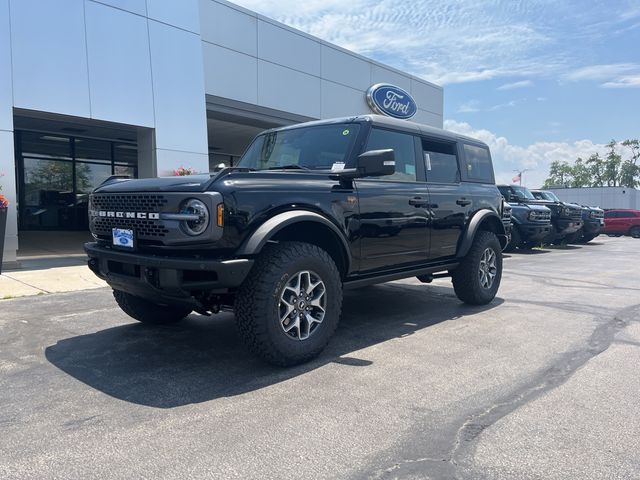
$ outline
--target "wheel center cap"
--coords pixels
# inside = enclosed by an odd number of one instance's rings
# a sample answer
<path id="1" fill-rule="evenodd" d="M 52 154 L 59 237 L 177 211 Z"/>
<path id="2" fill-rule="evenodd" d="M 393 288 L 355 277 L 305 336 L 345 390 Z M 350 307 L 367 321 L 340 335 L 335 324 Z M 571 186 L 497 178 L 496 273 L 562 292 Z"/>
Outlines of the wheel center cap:
<path id="1" fill-rule="evenodd" d="M 300 301 L 298 306 L 300 310 L 304 310 L 306 306 L 306 305 L 305 301 Z"/>

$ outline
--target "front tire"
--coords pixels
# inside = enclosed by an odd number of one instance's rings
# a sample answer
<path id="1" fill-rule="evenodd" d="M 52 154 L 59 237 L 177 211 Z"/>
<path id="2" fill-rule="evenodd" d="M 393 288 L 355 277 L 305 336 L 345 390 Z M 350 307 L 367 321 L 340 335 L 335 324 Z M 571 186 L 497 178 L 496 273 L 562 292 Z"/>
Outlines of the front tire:
<path id="1" fill-rule="evenodd" d="M 630 229 L 629 234 L 632 237 L 637 239 L 640 238 L 640 226 L 635 226 Z"/>
<path id="2" fill-rule="evenodd" d="M 143 323 L 149 324 L 162 325 L 175 323 L 183 319 L 190 314 L 192 310 L 187 307 L 182 307 L 157 304 L 147 300 L 119 290 L 114 290 L 113 295 L 120 308 L 129 316 Z"/>
<path id="3" fill-rule="evenodd" d="M 478 231 L 469 251 L 458 267 L 452 273 L 452 282 L 457 297 L 465 303 L 475 305 L 484 305 L 492 301 L 498 290 L 501 281 L 502 271 L 502 258 L 500 244 L 495 234 L 487 231 Z"/>
<path id="4" fill-rule="evenodd" d="M 333 260 L 326 251 L 314 245 L 298 242 L 284 242 L 274 245 L 267 245 L 256 261 L 249 275 L 238 291 L 235 303 L 236 320 L 241 338 L 251 352 L 269 363 L 281 366 L 290 366 L 306 362 L 315 357 L 326 347 L 338 324 L 341 312 L 342 298 L 342 284 L 340 274 Z"/>
<path id="5" fill-rule="evenodd" d="M 510 242 L 505 250 L 507 252 L 514 252 L 517 248 L 521 248 L 523 244 L 522 239 L 517 226 L 513 225 L 511 233 L 511 238 Z"/>
<path id="6" fill-rule="evenodd" d="M 580 241 L 583 236 L 583 230 L 582 228 L 572 234 L 566 236 L 565 239 L 565 243 L 569 244 L 573 244 L 580 243 Z"/>

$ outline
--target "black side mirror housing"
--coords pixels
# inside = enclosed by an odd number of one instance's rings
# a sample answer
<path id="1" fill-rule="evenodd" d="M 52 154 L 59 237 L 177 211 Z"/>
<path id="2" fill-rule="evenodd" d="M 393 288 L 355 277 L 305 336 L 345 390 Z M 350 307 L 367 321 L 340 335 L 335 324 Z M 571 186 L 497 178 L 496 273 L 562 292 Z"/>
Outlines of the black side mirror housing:
<path id="1" fill-rule="evenodd" d="M 346 180 L 369 177 L 391 175 L 395 173 L 395 154 L 393 149 L 383 149 L 381 150 L 372 150 L 364 152 L 357 157 L 355 168 L 345 169 L 334 174 L 330 177 L 342 180 Z"/>
<path id="2" fill-rule="evenodd" d="M 382 176 L 391 175 L 395 173 L 395 154 L 393 149 L 384 149 L 382 150 L 373 150 L 367 151 L 359 155 L 357 159 L 357 168 L 359 171 L 361 177 Z"/>

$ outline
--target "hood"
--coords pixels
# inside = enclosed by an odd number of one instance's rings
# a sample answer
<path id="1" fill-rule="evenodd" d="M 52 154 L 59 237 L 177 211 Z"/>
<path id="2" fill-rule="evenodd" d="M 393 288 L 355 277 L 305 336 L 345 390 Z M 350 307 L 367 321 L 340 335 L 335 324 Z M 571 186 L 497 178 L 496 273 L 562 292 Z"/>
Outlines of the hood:
<path id="1" fill-rule="evenodd" d="M 548 211 L 548 208 L 546 206 L 535 203 L 532 204 L 528 203 L 527 204 L 521 203 L 509 203 L 513 210 L 514 211 L 521 209 L 540 211 Z"/>
<path id="2" fill-rule="evenodd" d="M 135 179 L 113 178 L 106 181 L 93 191 L 96 193 L 114 193 L 137 192 L 201 192 L 206 190 L 209 185 L 219 174 L 219 172 L 214 173 L 202 174 L 184 176 L 177 176 L 141 179 Z"/>

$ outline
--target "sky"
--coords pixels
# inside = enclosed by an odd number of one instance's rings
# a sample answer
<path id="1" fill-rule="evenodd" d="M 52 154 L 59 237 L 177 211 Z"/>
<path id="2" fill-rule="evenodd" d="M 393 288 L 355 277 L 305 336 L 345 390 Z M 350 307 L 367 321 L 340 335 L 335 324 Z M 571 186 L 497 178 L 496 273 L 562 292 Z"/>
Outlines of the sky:
<path id="1" fill-rule="evenodd" d="M 573 1 L 551 0 L 349 0 L 232 0 L 238 4 L 315 36 L 442 86 L 444 90 L 444 128 L 485 140 L 491 148 L 498 182 L 510 182 L 515 170 L 529 169 L 523 176 L 523 183 L 531 187 L 539 187 L 547 176 L 549 164 L 555 160 L 573 161 L 579 156 L 586 157 L 596 152 L 604 153 L 608 141 L 640 137 L 640 0 L 591 0 Z"/>

